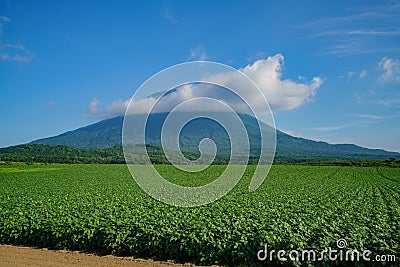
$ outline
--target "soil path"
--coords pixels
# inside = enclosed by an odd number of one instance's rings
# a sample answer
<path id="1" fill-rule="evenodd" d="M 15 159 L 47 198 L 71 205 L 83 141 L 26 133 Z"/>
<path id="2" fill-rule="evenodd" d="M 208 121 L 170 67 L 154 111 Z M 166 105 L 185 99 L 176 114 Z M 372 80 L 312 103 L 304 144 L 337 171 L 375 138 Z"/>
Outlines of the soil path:
<path id="1" fill-rule="evenodd" d="M 126 267 L 130 266 L 147 267 L 157 267 L 196 266 L 188 263 L 186 264 L 179 264 L 172 262 L 165 262 L 141 259 L 130 257 L 118 257 L 110 255 L 104 256 L 98 256 L 96 255 L 70 251 L 41 249 L 7 245 L 0 245 L 0 266 L 5 267 L 12 266 L 16 266 L 20 267 L 25 266 L 53 266 L 57 267 L 66 266 L 86 266 L 90 267 L 99 266 L 117 266 Z"/>

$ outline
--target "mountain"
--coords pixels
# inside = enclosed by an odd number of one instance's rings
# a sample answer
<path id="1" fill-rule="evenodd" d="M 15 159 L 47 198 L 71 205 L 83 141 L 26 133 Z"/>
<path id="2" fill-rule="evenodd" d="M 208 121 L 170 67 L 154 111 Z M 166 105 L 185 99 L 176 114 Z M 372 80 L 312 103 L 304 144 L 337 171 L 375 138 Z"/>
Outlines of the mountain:
<path id="1" fill-rule="evenodd" d="M 277 138 L 276 161 L 281 162 L 315 161 L 324 160 L 370 159 L 377 159 L 400 158 L 400 153 L 387 151 L 379 149 L 370 149 L 351 144 L 330 144 L 326 142 L 316 141 L 306 139 L 292 136 L 277 130 Z M 71 131 L 52 137 L 36 140 L 30 144 L 63 145 L 78 148 L 109 148 L 121 146 L 121 137 L 123 117 L 117 117 L 108 119 Z M 217 123 L 208 119 L 202 118 L 191 121 L 183 128 L 180 137 L 180 142 L 181 150 L 189 153 L 198 154 L 198 145 L 200 140 L 207 137 L 212 139 L 216 143 L 219 154 L 229 154 L 230 148 L 229 138 L 225 130 Z M 260 149 L 260 133 L 257 121 L 254 117 L 240 113 L 240 117 L 248 133 L 250 145 L 250 157 L 257 157 Z M 161 127 L 164 120 L 168 114 L 166 113 L 150 114 L 148 121 L 146 131 L 146 137 L 147 143 L 156 146 L 161 146 L 160 137 Z M 141 115 L 131 115 L 135 120 L 135 116 L 143 116 Z"/>
<path id="2" fill-rule="evenodd" d="M 74 130 L 65 132 L 65 133 L 52 137 L 35 140 L 30 144 L 41 144 L 54 145 L 64 145 L 77 148 L 107 148 L 121 145 L 121 136 L 123 120 L 123 117 L 114 117 L 116 118 L 108 119 Z"/>

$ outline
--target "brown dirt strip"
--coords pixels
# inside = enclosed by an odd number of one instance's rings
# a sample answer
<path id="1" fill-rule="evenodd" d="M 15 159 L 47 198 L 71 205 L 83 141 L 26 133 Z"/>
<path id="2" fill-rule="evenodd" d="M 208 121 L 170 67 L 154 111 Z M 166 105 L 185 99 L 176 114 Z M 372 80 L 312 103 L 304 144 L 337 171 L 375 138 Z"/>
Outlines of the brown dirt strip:
<path id="1" fill-rule="evenodd" d="M 26 247 L 6 245 L 0 245 L 0 266 L 5 267 L 14 266 L 12 267 L 33 266 L 50 266 L 59 267 L 64 266 L 68 267 L 75 266 L 86 266 L 90 267 L 99 266 L 111 266 L 128 267 L 132 266 L 145 267 L 159 267 L 196 266 L 190 263 L 180 264 L 168 261 L 164 262 L 130 257 L 119 257 L 110 255 L 104 256 L 82 253 L 74 251 L 41 249 Z"/>

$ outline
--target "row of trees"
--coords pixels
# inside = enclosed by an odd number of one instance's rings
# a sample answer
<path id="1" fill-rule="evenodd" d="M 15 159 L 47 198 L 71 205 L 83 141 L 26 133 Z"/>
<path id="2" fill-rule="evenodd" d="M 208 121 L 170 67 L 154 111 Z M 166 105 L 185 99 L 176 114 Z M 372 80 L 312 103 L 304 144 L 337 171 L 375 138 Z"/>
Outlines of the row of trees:
<path id="1" fill-rule="evenodd" d="M 91 163 L 110 164 L 124 164 L 125 160 L 122 148 L 121 146 L 103 149 L 82 149 L 66 146 L 54 146 L 39 144 L 27 144 L 4 148 L 0 148 L 0 161 L 11 162 L 29 162 L 52 163 L 64 163 L 68 164 L 83 163 L 87 164 Z M 310 156 L 306 157 L 297 155 L 297 157 L 284 155 L 278 153 L 274 162 L 276 164 L 285 164 L 290 163 L 312 165 L 325 165 L 348 166 L 377 166 L 400 167 L 400 159 L 391 158 L 386 160 L 368 160 L 334 159 L 334 160 L 316 156 L 312 157 Z M 154 145 L 147 145 L 147 152 L 153 164 L 170 164 L 164 153 L 162 148 Z M 218 154 L 212 164 L 221 165 L 229 163 L 230 156 L 225 154 Z M 191 152 L 183 152 L 185 157 L 192 160 L 199 158 L 200 154 Z M 144 162 L 144 159 L 137 155 L 133 149 L 132 161 L 137 163 Z M 258 157 L 250 156 L 248 164 L 258 164 Z"/>
<path id="2" fill-rule="evenodd" d="M 55 146 L 36 144 L 28 144 L 24 145 L 21 145 L 10 147 L 0 149 L 0 161 L 29 162 L 54 163 L 65 163 L 69 164 L 78 163 L 125 163 L 121 146 L 117 147 L 105 149 L 80 149 L 67 146 Z"/>
<path id="3" fill-rule="evenodd" d="M 383 160 L 345 160 L 329 161 L 309 162 L 305 162 L 299 164 L 305 165 L 326 166 L 349 166 L 370 167 L 389 167 L 400 168 L 400 159 L 390 158 L 391 159 Z"/>

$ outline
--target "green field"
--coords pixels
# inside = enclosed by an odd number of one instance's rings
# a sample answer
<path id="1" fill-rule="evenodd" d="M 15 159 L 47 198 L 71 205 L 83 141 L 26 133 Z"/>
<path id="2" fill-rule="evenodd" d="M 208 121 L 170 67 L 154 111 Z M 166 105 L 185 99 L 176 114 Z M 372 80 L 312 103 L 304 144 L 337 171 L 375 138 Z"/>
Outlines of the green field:
<path id="1" fill-rule="evenodd" d="M 20 244 L 63 249 L 90 251 L 159 259 L 171 259 L 202 264 L 240 265 L 249 266 L 272 263 L 257 260 L 257 252 L 267 244 L 269 248 L 277 250 L 306 249 L 322 250 L 328 247 L 335 248 L 338 238 L 347 239 L 347 248 L 361 250 L 370 249 L 374 254 L 395 255 L 398 263 L 400 258 L 400 168 L 274 165 L 262 186 L 255 193 L 248 193 L 248 187 L 253 167 L 249 165 L 245 176 L 229 194 L 216 202 L 197 208 L 183 208 L 168 206 L 149 197 L 136 185 L 125 165 L 2 165 L 0 169 L 0 244 Z M 157 166 L 161 173 L 169 176 L 170 181 L 180 185 L 195 186 L 207 183 L 224 170 L 225 166 L 211 166 L 205 172 L 190 178 L 171 166 Z M 354 266 L 354 262 L 334 262 L 324 261 L 317 264 Z M 293 264 L 290 260 L 284 263 L 274 258 L 274 264 Z M 359 265 L 366 263 L 360 260 Z"/>

